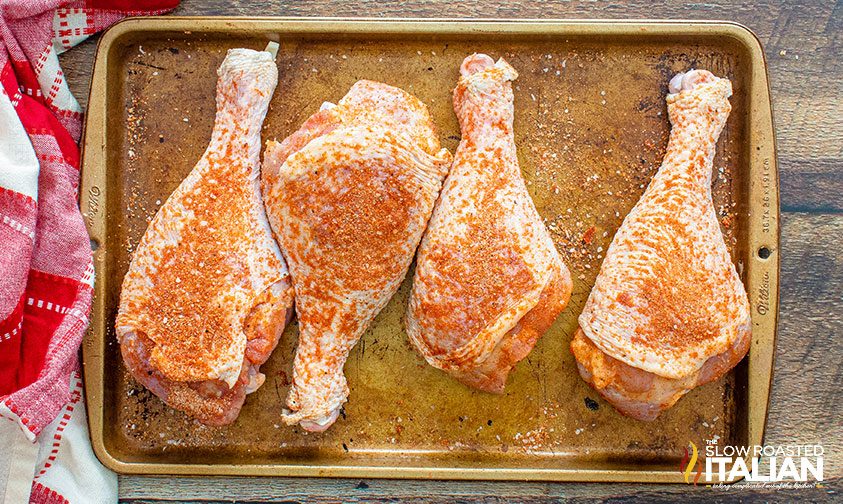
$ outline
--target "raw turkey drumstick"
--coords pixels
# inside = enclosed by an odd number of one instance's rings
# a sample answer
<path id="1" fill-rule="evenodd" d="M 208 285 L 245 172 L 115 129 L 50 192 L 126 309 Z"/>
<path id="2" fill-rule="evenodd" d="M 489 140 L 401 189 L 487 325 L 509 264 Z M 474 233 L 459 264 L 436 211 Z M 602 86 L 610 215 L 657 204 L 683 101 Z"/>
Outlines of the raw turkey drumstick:
<path id="1" fill-rule="evenodd" d="M 451 161 L 451 154 L 440 146 L 426 107 L 416 98 L 395 87 L 371 81 L 358 81 L 337 105 L 325 104 L 298 131 L 280 143 L 268 142 L 263 177 L 266 207 L 273 230 L 290 267 L 300 331 L 293 368 L 293 381 L 283 419 L 286 424 L 299 424 L 308 431 L 323 431 L 333 424 L 350 392 L 342 369 L 352 347 L 399 287 L 406 274 L 430 215 Z"/>
<path id="2" fill-rule="evenodd" d="M 640 420 L 652 420 L 691 389 L 721 377 L 741 360 L 749 349 L 751 337 L 750 310 L 747 295 L 723 239 L 711 195 L 711 179 L 715 145 L 730 112 L 731 83 L 704 70 L 692 70 L 672 78 L 667 103 L 672 129 L 664 162 L 638 203 L 625 219 L 611 243 L 593 289 L 579 318 L 580 327 L 570 345 L 583 378 L 622 413 Z"/>
<path id="3" fill-rule="evenodd" d="M 513 95 L 511 82 L 518 77 L 516 71 L 502 59 L 495 63 L 488 55 L 476 54 L 464 59 L 453 101 L 462 133 L 452 169 L 419 250 L 407 319 L 409 337 L 422 356 L 432 365 L 449 373 L 465 384 L 489 392 L 502 393 L 510 370 L 531 351 L 540 336 L 549 328 L 570 298 L 572 286 L 569 271 L 563 263 L 527 191 L 517 160 L 513 131 Z"/>
<path id="4" fill-rule="evenodd" d="M 266 51 L 230 49 L 218 71 L 217 111 L 210 144 L 198 163 L 156 214 L 138 245 L 123 283 L 116 329 L 124 361 L 134 377 L 173 408 L 179 409 L 210 425 L 223 425 L 235 420 L 247 394 L 255 391 L 265 379 L 258 369 L 276 346 L 293 302 L 286 265 L 269 229 L 258 183 L 261 127 L 279 75 L 273 58 L 278 45 L 271 42 Z"/>

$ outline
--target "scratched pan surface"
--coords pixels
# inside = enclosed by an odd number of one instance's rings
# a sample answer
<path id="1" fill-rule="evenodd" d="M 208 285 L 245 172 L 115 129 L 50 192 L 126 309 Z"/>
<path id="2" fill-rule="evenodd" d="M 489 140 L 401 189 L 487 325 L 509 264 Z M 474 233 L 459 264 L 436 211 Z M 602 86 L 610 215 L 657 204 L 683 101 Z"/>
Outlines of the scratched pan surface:
<path id="1" fill-rule="evenodd" d="M 82 204 L 96 249 L 96 301 L 84 355 L 92 436 L 97 454 L 110 467 L 123 473 L 165 473 L 517 479 L 680 481 L 680 459 L 689 441 L 701 447 L 714 438 L 722 445 L 760 443 L 767 408 L 777 301 L 778 231 L 777 179 L 766 75 L 759 45 L 748 31 L 731 24 L 524 22 L 519 23 L 416 21 L 169 19 L 127 20 L 105 35 L 99 46 L 86 130 Z M 298 328 L 293 321 L 263 371 L 267 382 L 248 398 L 236 423 L 224 428 L 205 427 L 165 405 L 131 378 L 121 362 L 113 328 L 121 282 L 133 251 L 152 216 L 195 164 L 208 142 L 213 123 L 216 70 L 229 47 L 263 48 L 269 39 L 279 41 L 280 80 L 263 129 L 263 140 L 287 137 L 325 101 L 337 102 L 357 79 L 374 79 L 401 87 L 428 104 L 444 145 L 453 152 L 461 135 L 450 102 L 462 58 L 476 51 L 507 59 L 520 73 L 515 87 L 515 131 L 521 168 L 530 192 L 575 280 L 570 306 L 511 375 L 503 396 L 468 389 L 424 362 L 410 346 L 402 324 L 412 274 L 352 351 L 345 369 L 351 392 L 338 423 L 319 435 L 281 424 L 280 413 L 289 385 Z M 713 185 L 714 201 L 727 243 L 751 294 L 755 332 L 750 356 L 723 379 L 692 391 L 652 424 L 621 417 L 579 378 L 568 345 L 610 239 L 659 166 L 670 133 L 664 100 L 669 77 L 692 67 L 709 69 L 733 82 L 732 114 L 718 144 Z M 757 255 L 761 246 L 771 252 L 765 260 Z"/>

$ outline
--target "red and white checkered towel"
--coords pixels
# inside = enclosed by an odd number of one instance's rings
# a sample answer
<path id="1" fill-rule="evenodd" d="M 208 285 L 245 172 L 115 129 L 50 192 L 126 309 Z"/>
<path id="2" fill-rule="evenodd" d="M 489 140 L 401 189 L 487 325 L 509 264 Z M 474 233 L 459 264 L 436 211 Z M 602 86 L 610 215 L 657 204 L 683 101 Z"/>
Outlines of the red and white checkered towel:
<path id="1" fill-rule="evenodd" d="M 74 417 L 79 428 L 86 428 L 78 370 L 78 353 L 92 299 L 93 269 L 89 239 L 78 207 L 79 157 L 82 111 L 66 85 L 57 55 L 125 16 L 160 13 L 174 8 L 179 0 L 0 0 L 0 195 L 0 503 L 25 501 L 28 495 L 32 502 L 69 502 L 104 502 L 98 490 L 79 488 L 74 492 L 72 482 L 85 483 L 90 475 L 81 468 L 59 468 L 61 459 L 72 464 L 96 463 L 85 435 L 77 435 L 73 455 L 83 460 L 61 455 L 63 432 L 73 430 Z M 52 479 L 54 488 L 42 484 Z M 22 477 L 27 485 L 20 489 Z"/>

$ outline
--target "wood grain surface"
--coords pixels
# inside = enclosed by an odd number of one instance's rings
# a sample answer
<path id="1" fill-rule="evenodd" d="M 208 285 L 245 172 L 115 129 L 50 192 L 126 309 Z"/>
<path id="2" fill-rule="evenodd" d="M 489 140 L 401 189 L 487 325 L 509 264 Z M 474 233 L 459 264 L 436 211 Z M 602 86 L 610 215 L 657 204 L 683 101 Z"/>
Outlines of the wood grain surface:
<path id="1" fill-rule="evenodd" d="M 362 0 L 343 2 L 324 0 L 260 1 L 184 0 L 175 15 L 437 17 L 565 18 L 580 19 L 726 19 L 750 26 L 763 43 L 768 60 L 777 134 L 782 210 L 780 319 L 774 380 L 766 438 L 768 444 L 824 444 L 826 481 L 822 488 L 807 490 L 749 490 L 737 485 L 726 490 L 658 485 L 408 481 L 274 478 L 202 478 L 120 477 L 120 501 L 138 503 L 158 500 L 213 501 L 325 502 L 402 501 L 507 502 L 626 500 L 634 502 L 765 501 L 839 501 L 843 474 L 843 297 L 843 259 L 837 250 L 843 241 L 843 55 L 843 2 L 825 1 L 795 2 L 764 1 L 754 2 L 711 1 L 688 4 L 665 2 L 655 6 L 650 0 L 561 2 L 516 0 L 507 2 L 399 1 Z M 96 37 L 61 56 L 61 62 L 72 91 L 84 106 L 89 88 Z"/>

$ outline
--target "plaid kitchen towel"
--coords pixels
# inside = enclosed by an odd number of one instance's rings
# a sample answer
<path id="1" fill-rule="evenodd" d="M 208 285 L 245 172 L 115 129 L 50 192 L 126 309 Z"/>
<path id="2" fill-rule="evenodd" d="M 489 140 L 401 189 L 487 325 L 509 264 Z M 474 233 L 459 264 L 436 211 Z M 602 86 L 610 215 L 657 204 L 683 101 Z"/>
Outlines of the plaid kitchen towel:
<path id="1" fill-rule="evenodd" d="M 91 304 L 93 273 L 90 244 L 78 206 L 79 158 L 78 142 L 81 132 L 82 110 L 68 89 L 57 55 L 125 16 L 161 13 L 176 7 L 178 0 L 0 0 L 0 199 L 0 448 L 0 502 L 116 502 L 116 479 L 95 460 L 88 441 L 78 366 L 78 352 Z"/>

